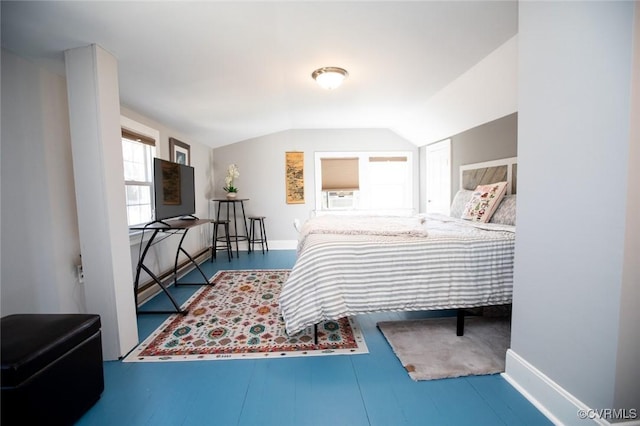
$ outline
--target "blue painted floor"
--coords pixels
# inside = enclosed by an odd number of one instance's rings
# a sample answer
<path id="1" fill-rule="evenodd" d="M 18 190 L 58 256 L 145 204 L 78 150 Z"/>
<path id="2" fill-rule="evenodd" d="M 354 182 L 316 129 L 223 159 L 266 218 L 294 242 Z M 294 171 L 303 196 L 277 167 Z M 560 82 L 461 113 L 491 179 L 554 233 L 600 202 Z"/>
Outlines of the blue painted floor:
<path id="1" fill-rule="evenodd" d="M 415 382 L 408 376 L 376 325 L 377 321 L 421 317 L 434 314 L 416 313 L 392 313 L 360 316 L 358 320 L 363 331 L 370 353 L 365 355 L 255 360 L 238 360 L 150 363 L 126 363 L 111 361 L 104 363 L 105 390 L 99 402 L 79 420 L 79 425 L 329 425 L 378 425 L 383 426 L 416 425 L 551 425 L 541 413 L 499 375 Z M 215 262 L 205 261 L 201 266 L 207 276 L 213 276 L 218 269 L 290 269 L 295 261 L 295 251 L 273 250 L 265 254 L 240 252 L 240 257 L 228 262 L 226 257 L 219 257 Z M 138 315 L 139 336 L 141 341 L 165 319 L 166 315 Z M 196 290 L 198 286 L 179 286 L 171 290 L 181 304 Z M 146 309 L 171 308 L 165 295 L 161 294 L 145 305 Z M 184 277 L 184 282 L 192 282 L 200 277 L 196 270 Z"/>

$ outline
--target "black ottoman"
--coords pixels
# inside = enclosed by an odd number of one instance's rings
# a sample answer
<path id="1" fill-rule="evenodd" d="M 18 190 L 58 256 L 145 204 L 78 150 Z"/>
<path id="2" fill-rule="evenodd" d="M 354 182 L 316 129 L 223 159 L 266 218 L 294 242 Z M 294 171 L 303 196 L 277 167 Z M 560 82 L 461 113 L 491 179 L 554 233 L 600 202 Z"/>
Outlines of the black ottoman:
<path id="1" fill-rule="evenodd" d="M 72 425 L 99 399 L 104 387 L 101 340 L 100 319 L 99 315 L 79 314 L 22 314 L 6 316 L 0 320 L 1 364 L 1 422 L 3 426 L 20 425 Z"/>

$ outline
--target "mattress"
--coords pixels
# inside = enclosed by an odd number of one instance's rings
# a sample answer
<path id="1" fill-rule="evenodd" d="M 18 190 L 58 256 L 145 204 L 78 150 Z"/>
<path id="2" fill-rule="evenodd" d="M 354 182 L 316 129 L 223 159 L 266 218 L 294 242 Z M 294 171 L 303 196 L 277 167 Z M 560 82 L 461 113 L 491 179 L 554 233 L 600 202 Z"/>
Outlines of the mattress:
<path id="1" fill-rule="evenodd" d="M 314 232 L 314 218 L 305 224 L 299 242 L 297 260 L 281 292 L 279 301 L 288 334 L 293 335 L 306 328 L 325 320 L 383 311 L 409 311 L 466 308 L 511 303 L 512 297 L 515 226 L 472 222 L 440 215 L 423 215 L 406 219 L 388 218 L 394 227 L 381 226 L 382 217 L 375 218 L 375 225 L 359 227 L 366 219 L 343 216 L 332 222 L 326 219 L 316 219 L 321 223 Z M 329 229 L 328 222 L 336 225 L 335 233 Z"/>

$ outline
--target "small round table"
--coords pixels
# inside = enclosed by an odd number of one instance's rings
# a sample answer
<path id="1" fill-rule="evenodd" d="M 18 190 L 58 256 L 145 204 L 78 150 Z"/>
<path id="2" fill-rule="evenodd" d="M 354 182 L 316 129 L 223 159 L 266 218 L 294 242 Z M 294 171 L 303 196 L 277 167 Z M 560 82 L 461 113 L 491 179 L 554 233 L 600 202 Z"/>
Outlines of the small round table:
<path id="1" fill-rule="evenodd" d="M 225 219 L 229 220 L 232 225 L 233 223 L 233 234 L 228 236 L 235 244 L 236 254 L 239 258 L 239 252 L 238 241 L 249 241 L 249 231 L 247 225 L 244 207 L 244 201 L 249 201 L 249 199 L 233 198 L 217 198 L 212 200 L 213 202 L 217 203 L 217 209 L 216 220 L 220 221 L 220 213 L 223 207 L 223 204 L 226 204 L 226 215 Z M 239 202 L 242 215 L 242 227 L 239 231 L 238 227 L 236 212 L 236 206 Z M 251 252 L 250 244 L 248 244 L 248 251 Z M 240 235 L 238 231 L 244 232 L 244 235 Z M 232 210 L 232 218 L 230 215 Z"/>

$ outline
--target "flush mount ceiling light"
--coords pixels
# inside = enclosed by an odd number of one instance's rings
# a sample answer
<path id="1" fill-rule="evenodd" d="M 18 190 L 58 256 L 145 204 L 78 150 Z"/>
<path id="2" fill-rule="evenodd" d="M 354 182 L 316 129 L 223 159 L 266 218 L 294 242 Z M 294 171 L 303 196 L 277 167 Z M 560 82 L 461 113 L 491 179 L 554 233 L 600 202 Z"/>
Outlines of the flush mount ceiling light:
<path id="1" fill-rule="evenodd" d="M 344 80 L 348 75 L 348 72 L 344 69 L 337 67 L 324 67 L 316 70 L 312 72 L 312 77 L 319 85 L 325 89 L 329 90 L 334 89 L 341 85 Z"/>

